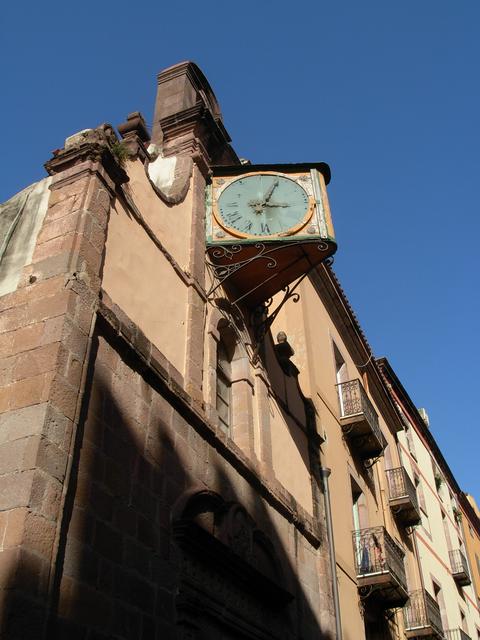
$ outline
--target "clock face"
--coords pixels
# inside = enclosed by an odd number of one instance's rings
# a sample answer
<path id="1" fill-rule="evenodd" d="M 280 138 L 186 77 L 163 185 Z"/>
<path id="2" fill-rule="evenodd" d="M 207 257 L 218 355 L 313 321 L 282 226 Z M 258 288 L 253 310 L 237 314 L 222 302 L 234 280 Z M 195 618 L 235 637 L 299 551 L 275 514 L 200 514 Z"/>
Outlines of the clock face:
<path id="1" fill-rule="evenodd" d="M 242 237 L 262 237 L 280 235 L 290 235 L 302 227 L 308 221 L 311 208 L 308 194 L 298 183 L 291 179 L 281 175 L 265 173 L 260 173 L 241 177 L 229 184 L 222 192 L 218 199 L 217 214 L 220 224 L 230 230 L 232 234 Z"/>

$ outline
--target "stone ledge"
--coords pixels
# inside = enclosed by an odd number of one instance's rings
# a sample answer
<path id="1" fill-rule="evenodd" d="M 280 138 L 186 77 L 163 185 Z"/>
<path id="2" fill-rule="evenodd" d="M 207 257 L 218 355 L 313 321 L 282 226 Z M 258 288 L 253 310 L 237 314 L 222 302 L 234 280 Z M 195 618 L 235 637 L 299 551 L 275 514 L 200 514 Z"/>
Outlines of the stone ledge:
<path id="1" fill-rule="evenodd" d="M 231 438 L 225 435 L 222 430 L 209 420 L 203 404 L 195 403 L 183 388 L 183 378 L 179 372 L 131 320 L 109 297 L 107 293 L 103 292 L 97 311 L 97 326 L 101 334 L 113 341 L 120 341 L 123 347 L 130 351 L 137 363 L 137 370 L 152 376 L 155 384 L 167 398 L 176 411 L 187 421 L 190 427 L 194 429 L 234 467 L 238 473 L 254 487 L 262 497 L 301 533 L 313 547 L 318 548 L 321 542 L 321 527 L 276 479 L 267 478 L 260 462 L 250 460 Z"/>

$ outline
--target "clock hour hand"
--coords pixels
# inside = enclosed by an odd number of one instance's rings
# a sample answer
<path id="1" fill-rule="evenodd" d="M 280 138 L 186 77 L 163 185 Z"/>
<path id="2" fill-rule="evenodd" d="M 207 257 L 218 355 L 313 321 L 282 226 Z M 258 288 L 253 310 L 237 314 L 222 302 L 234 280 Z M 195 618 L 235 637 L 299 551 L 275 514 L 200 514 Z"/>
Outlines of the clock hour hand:
<path id="1" fill-rule="evenodd" d="M 265 206 L 273 208 L 281 207 L 283 208 L 291 206 L 287 203 L 279 203 L 271 202 L 268 202 L 264 203 L 264 207 Z"/>

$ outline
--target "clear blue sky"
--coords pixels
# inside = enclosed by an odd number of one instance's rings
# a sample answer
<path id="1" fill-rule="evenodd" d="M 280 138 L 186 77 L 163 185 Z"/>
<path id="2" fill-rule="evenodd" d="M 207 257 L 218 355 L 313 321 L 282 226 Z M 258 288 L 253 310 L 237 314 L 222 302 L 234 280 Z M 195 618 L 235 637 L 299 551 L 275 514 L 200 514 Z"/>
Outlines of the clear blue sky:
<path id="1" fill-rule="evenodd" d="M 480 5 L 476 0 L 326 1 L 160 2 L 60 2 L 8 2 L 2 8 L 0 46 L 2 73 L 2 129 L 3 155 L 0 201 L 44 175 L 42 165 L 68 135 L 106 121 L 118 125 L 130 111 L 141 110 L 151 124 L 157 72 L 178 61 L 192 59 L 204 70 L 221 104 L 225 123 L 238 154 L 257 162 L 327 161 L 333 172 L 330 195 L 339 246 L 335 267 L 376 355 L 387 355 L 416 404 L 428 408 L 432 430 L 461 486 L 480 500 L 479 448 L 479 255 L 480 91 L 479 87 Z"/>

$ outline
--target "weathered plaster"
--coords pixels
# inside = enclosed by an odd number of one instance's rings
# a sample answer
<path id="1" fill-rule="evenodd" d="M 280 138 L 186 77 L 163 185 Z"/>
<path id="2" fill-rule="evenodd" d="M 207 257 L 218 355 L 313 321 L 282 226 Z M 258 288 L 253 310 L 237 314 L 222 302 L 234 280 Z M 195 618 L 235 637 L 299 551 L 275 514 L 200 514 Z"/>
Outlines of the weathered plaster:
<path id="1" fill-rule="evenodd" d="M 46 213 L 50 193 L 49 188 L 51 181 L 50 176 L 28 187 L 11 198 L 0 206 L 0 296 L 14 291 L 17 288 L 23 267 L 31 261 L 37 237 Z"/>

